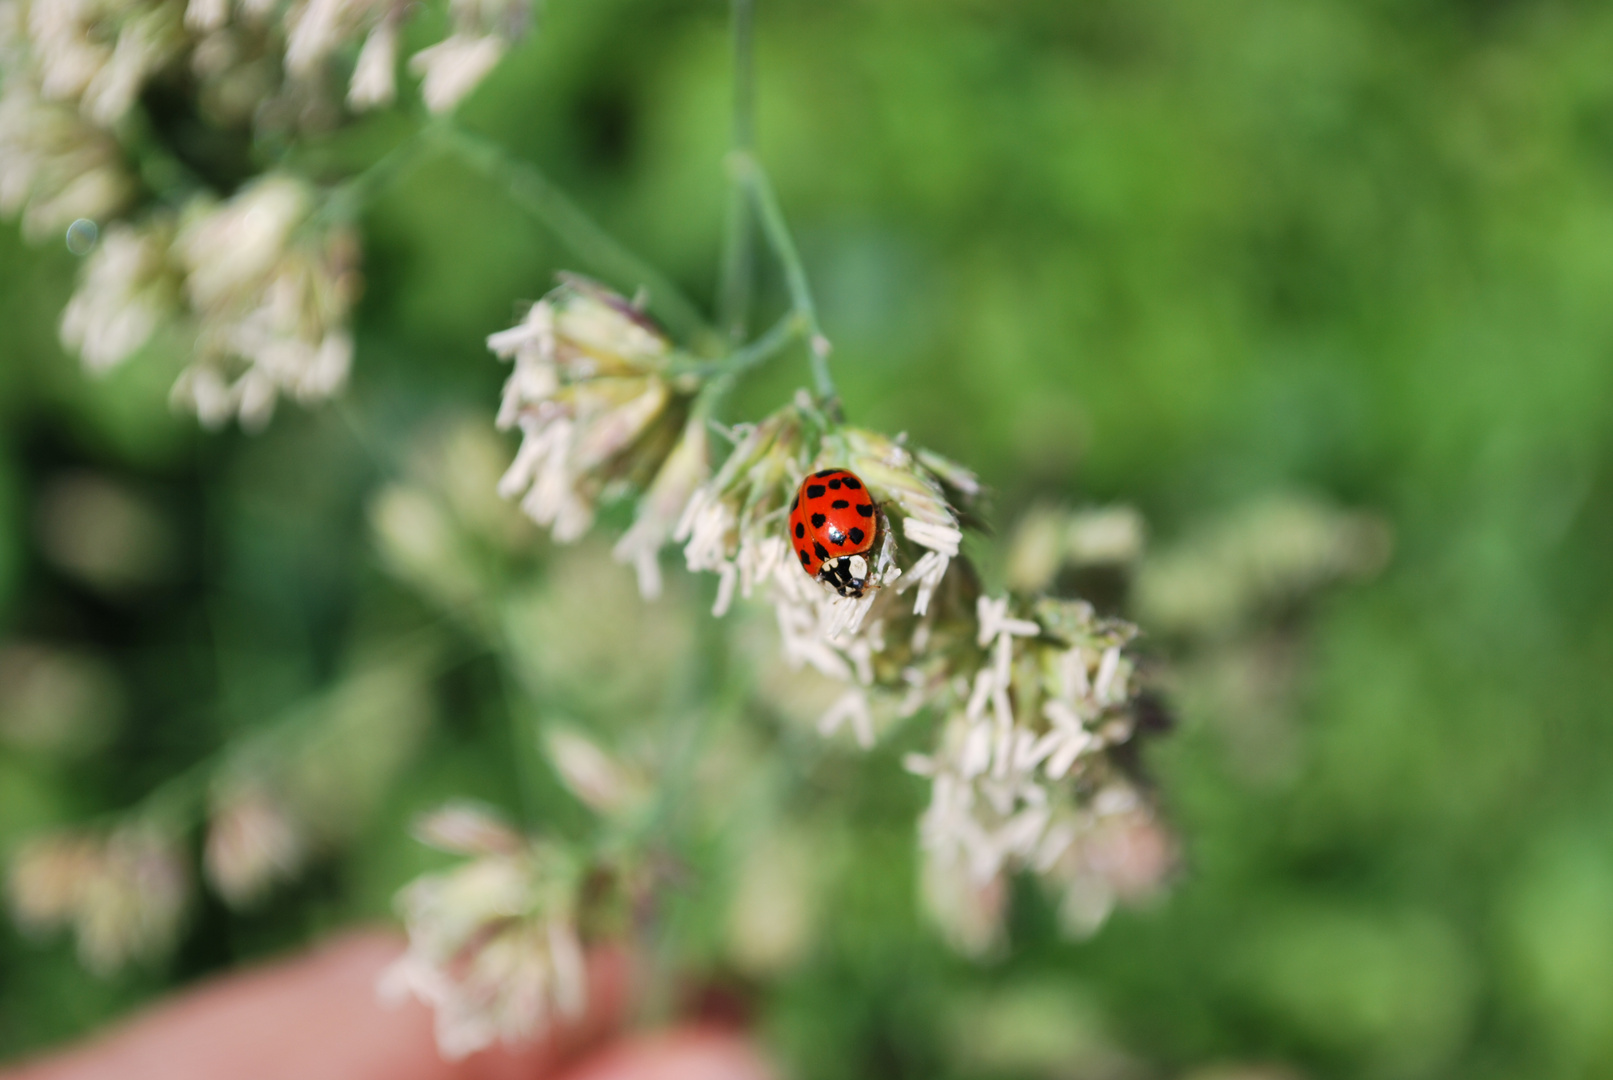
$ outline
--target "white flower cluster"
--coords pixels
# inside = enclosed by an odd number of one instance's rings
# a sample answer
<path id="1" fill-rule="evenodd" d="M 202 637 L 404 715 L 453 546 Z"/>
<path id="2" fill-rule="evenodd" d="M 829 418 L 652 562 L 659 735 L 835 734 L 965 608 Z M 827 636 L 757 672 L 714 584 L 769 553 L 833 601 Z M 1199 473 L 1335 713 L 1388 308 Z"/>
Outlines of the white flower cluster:
<path id="1" fill-rule="evenodd" d="M 926 894 L 931 907 L 964 950 L 979 953 L 995 943 L 1001 923 L 987 912 L 1001 907 L 1006 876 L 1025 869 L 1037 872 L 1063 893 L 1067 929 L 1088 934 L 1101 923 L 1116 899 L 1145 894 L 1168 869 L 1168 845 L 1141 790 L 1108 753 L 1135 735 L 1137 698 L 1134 663 L 1123 649 L 1136 631 L 1126 623 L 1099 619 L 1085 603 L 1042 600 L 1031 618 L 1014 617 L 1008 598 L 977 598 L 977 644 L 985 653 L 972 679 L 955 679 L 952 695 L 933 702 L 948 714 L 936 752 L 907 757 L 906 768 L 932 781 L 932 797 L 919 828 L 927 861 Z M 1119 823 L 1154 835 L 1148 864 L 1115 865 L 1088 857 L 1093 842 Z"/>
<path id="2" fill-rule="evenodd" d="M 107 371 L 141 348 L 167 323 L 195 333 L 195 361 L 175 387 L 175 400 L 213 427 L 237 417 L 247 427 L 265 424 L 280 396 L 311 402 L 335 394 L 344 384 L 353 352 L 346 321 L 357 290 L 358 247 L 353 233 L 322 219 L 320 192 L 301 179 L 275 173 L 259 176 L 224 199 L 193 193 L 196 177 L 163 142 L 159 126 L 138 115 L 142 94 L 155 85 L 194 97 L 193 107 L 214 128 L 246 136 L 332 126 L 342 115 L 330 84 L 346 77 L 346 107 L 357 112 L 394 101 L 402 24 L 420 5 L 399 0 L 0 0 L 0 215 L 20 216 L 25 233 L 36 242 L 72 226 L 87 250 L 96 229 L 79 230 L 82 219 L 103 233 L 62 321 L 61 338 L 94 371 Z M 421 94 L 432 112 L 451 111 L 488 73 L 530 21 L 530 0 L 447 0 L 451 36 L 414 54 L 408 66 L 422 77 Z M 185 202 L 180 212 L 138 209 L 151 194 Z"/>
<path id="3" fill-rule="evenodd" d="M 77 832 L 53 834 L 31 841 L 14 856 L 7 884 L 11 910 L 19 926 L 32 933 L 47 933 L 66 926 L 75 929 L 80 958 L 86 968 L 98 974 L 111 974 L 131 962 L 162 956 L 171 945 L 183 917 L 190 890 L 189 876 L 175 837 L 152 824 L 133 820 L 104 835 Z"/>
<path id="4" fill-rule="evenodd" d="M 382 997 L 397 1001 L 413 995 L 434 1008 L 438 1047 L 446 1058 L 457 1060 L 500 1041 L 515 1045 L 542 1032 L 552 1016 L 574 1018 L 582 1014 L 587 1000 L 586 964 L 576 927 L 577 871 L 559 850 L 536 845 L 479 807 L 451 804 L 422 820 L 418 832 L 422 842 L 469 860 L 448 871 L 415 879 L 398 898 L 410 940 L 406 953 L 381 978 Z"/>
<path id="5" fill-rule="evenodd" d="M 850 685 L 819 723 L 826 735 L 848 722 L 863 745 L 874 742 L 876 702 L 869 695 L 882 684 L 900 680 L 901 658 L 926 649 L 940 612 L 934 600 L 963 539 L 959 520 L 948 496 L 963 498 L 978 492 L 978 483 L 963 469 L 936 456 L 909 451 L 902 441 L 857 428 L 823 429 L 808 401 L 798 401 L 744 432 L 720 472 L 691 498 L 675 536 L 684 542 L 688 568 L 720 575 L 715 615 L 725 614 L 735 594 L 766 599 L 774 606 L 786 660 L 793 667 L 808 666 Z M 843 597 L 802 573 L 783 530 L 801 481 L 811 472 L 833 466 L 848 468 L 862 479 L 876 503 L 877 532 L 868 588 L 860 598 Z M 886 701 L 883 712 L 909 716 L 925 703 L 921 682 L 910 682 L 900 701 Z M 894 524 L 922 555 L 906 557 Z"/>
<path id="6" fill-rule="evenodd" d="M 972 569 L 960 565 L 961 511 L 980 492 L 976 477 L 955 463 L 874 432 L 830 423 L 806 396 L 757 423 L 730 432 L 734 448 L 709 480 L 702 422 L 670 402 L 693 391 L 666 378 L 672 346 L 631 304 L 593 285 L 573 280 L 532 309 L 521 325 L 490 338 L 490 348 L 517 364 L 505 390 L 500 426 L 521 426 L 524 442 L 500 489 L 561 540 L 575 539 L 590 527 L 600 493 L 632 475 L 655 477 L 617 556 L 637 566 L 646 596 L 660 587 L 655 553 L 669 539 L 681 542 L 688 568 L 719 576 L 714 615 L 724 615 L 737 595 L 773 604 L 786 662 L 846 684 L 817 725 L 826 736 L 848 726 L 861 745 L 873 745 L 881 730 L 927 709 L 945 718 L 936 752 L 909 758 L 909 769 L 932 779 L 933 795 L 920 827 L 930 905 L 961 947 L 978 952 L 996 941 L 1008 876 L 1029 869 L 1062 891 L 1068 926 L 1079 933 L 1095 928 L 1115 900 L 1144 894 L 1168 869 L 1168 844 L 1144 795 L 1110 753 L 1134 735 L 1137 691 L 1129 624 L 1098 618 L 1087 604 L 1044 601 L 1030 611 L 981 594 Z M 875 500 L 877 529 L 865 594 L 845 598 L 802 572 L 784 530 L 794 497 L 808 474 L 831 467 L 855 472 Z M 1109 839 L 1118 832 L 1153 838 L 1127 847 Z M 1146 854 L 1121 860 L 1101 853 L 1122 849 Z"/>
<path id="7" fill-rule="evenodd" d="M 125 209 L 138 188 L 111 129 L 123 119 L 148 74 L 172 57 L 178 29 L 169 4 L 107 0 L 0 0 L 0 215 L 20 216 L 25 234 L 35 241 L 60 231 L 79 218 L 102 220 Z"/>
<path id="8" fill-rule="evenodd" d="M 647 487 L 635 523 L 617 548 L 618 559 L 636 566 L 645 595 L 657 595 L 661 582 L 656 557 L 691 494 L 707 473 L 707 445 L 703 423 L 689 420 L 693 387 L 667 373 L 674 352 L 659 328 L 633 304 L 587 279 L 568 276 L 560 287 L 532 307 L 519 325 L 488 338 L 489 349 L 515 364 L 505 386 L 497 423 L 501 429 L 519 428 L 523 437 L 519 453 L 499 483 L 499 492 L 507 498 L 519 497 L 522 509 L 563 543 L 578 539 L 591 528 L 599 502 L 637 483 Z"/>
<path id="9" fill-rule="evenodd" d="M 20 217 L 24 235 L 36 242 L 60 233 L 78 219 L 103 220 L 125 208 L 134 195 L 135 185 L 124 164 L 120 148 L 111 136 L 88 122 L 70 105 L 41 99 L 37 88 L 9 73 L 0 84 L 0 216 Z"/>
<path id="10" fill-rule="evenodd" d="M 341 49 L 362 39 L 348 88 L 347 104 L 357 111 L 391 104 L 395 97 L 401 23 L 413 5 L 397 0 L 304 0 L 289 6 L 285 14 L 285 68 L 293 77 L 308 78 L 318 74 Z M 510 41 L 522 33 L 530 16 L 527 0 L 450 0 L 451 36 L 414 54 L 408 68 L 422 77 L 422 97 L 433 112 L 449 112 L 482 81 L 508 50 Z M 220 28 L 228 18 L 229 0 L 190 0 L 187 23 L 206 29 Z M 254 8 L 273 7 L 273 0 L 240 0 L 249 17 Z"/>
<path id="11" fill-rule="evenodd" d="M 274 885 L 294 877 L 302 868 L 307 857 L 310 838 L 287 801 L 257 781 L 219 786 L 214 792 L 202 863 L 209 881 L 228 904 L 241 909 L 260 901 Z"/>
<path id="12" fill-rule="evenodd" d="M 186 43 L 178 6 L 164 0 L 9 0 L 0 14 L 0 44 L 7 58 L 7 95 L 12 89 L 37 90 L 39 99 L 74 105 L 88 122 L 102 128 L 111 128 L 124 118 L 149 79 L 171 61 Z"/>
<path id="13" fill-rule="evenodd" d="M 140 349 L 165 325 L 193 335 L 193 361 L 174 386 L 174 402 L 195 412 L 205 425 L 217 427 L 236 417 L 251 429 L 266 424 L 282 394 L 307 403 L 332 396 L 345 384 L 353 352 L 347 317 L 359 287 L 357 240 L 349 229 L 320 222 L 315 214 L 317 195 L 307 183 L 286 174 L 271 174 L 248 185 L 228 201 L 194 198 L 179 222 L 159 212 L 136 224 L 114 223 L 85 263 L 78 289 L 62 315 L 61 337 L 96 372 L 112 369 Z"/>
<path id="14" fill-rule="evenodd" d="M 63 313 L 60 330 L 63 344 L 78 352 L 87 368 L 98 373 L 112 369 L 143 346 L 176 308 L 177 292 L 168 262 L 173 230 L 167 219 L 156 217 L 139 227 L 119 222 L 110 226 L 84 267 L 79 286 Z"/>
<path id="15" fill-rule="evenodd" d="M 345 101 L 355 112 L 393 103 L 403 22 L 421 6 L 402 0 L 6 0 L 0 7 L 0 48 L 8 74 L 5 93 L 32 91 L 41 101 L 67 103 L 97 128 L 112 129 L 126 116 L 148 83 L 165 76 L 176 62 L 187 61 L 215 115 L 235 118 L 228 104 L 242 85 L 240 67 L 256 67 L 249 76 L 259 98 L 280 93 L 303 98 L 322 92 L 334 73 L 347 72 Z M 413 54 L 407 66 L 422 78 L 422 95 L 432 112 L 451 111 L 492 69 L 530 23 L 530 0 L 448 0 L 450 36 Z M 276 79 L 265 83 L 261 60 L 277 61 Z"/>
<path id="16" fill-rule="evenodd" d="M 184 274 L 184 291 L 197 326 L 195 361 L 175 385 L 174 400 L 195 411 L 205 425 L 217 426 L 236 416 L 249 428 L 265 425 L 282 393 L 308 403 L 332 396 L 346 384 L 353 348 L 346 322 L 358 289 L 358 243 L 346 228 L 320 225 L 313 220 L 314 194 L 306 184 L 288 175 L 269 175 L 221 204 L 192 204 L 190 218 L 181 227 L 172 250 Z"/>

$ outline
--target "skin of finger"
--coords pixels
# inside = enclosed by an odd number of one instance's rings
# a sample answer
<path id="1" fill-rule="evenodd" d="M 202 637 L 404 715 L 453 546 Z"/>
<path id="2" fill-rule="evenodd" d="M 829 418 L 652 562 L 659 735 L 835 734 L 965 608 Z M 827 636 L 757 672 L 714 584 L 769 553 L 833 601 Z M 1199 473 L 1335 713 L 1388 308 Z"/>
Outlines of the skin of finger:
<path id="1" fill-rule="evenodd" d="M 538 1080 L 549 1075 L 616 1029 L 625 1008 L 629 977 L 627 959 L 619 953 L 600 953 L 589 957 L 591 1007 L 584 1021 L 518 1052 L 494 1049 L 455 1063 L 443 1062 L 436 1051 L 430 1011 L 416 1002 L 393 1008 L 378 1003 L 375 987 L 380 972 L 403 951 L 401 939 L 385 932 L 359 932 L 343 937 L 313 953 L 220 979 L 161 1005 L 91 1043 L 14 1070 L 0 1070 L 0 1080 L 436 1080 Z"/>
<path id="2" fill-rule="evenodd" d="M 778 1073 L 765 1062 L 750 1043 L 731 1031 L 713 1028 L 694 1028 L 677 1030 L 633 1039 L 613 1046 L 596 1054 L 559 1076 L 555 1080 L 778 1080 Z"/>

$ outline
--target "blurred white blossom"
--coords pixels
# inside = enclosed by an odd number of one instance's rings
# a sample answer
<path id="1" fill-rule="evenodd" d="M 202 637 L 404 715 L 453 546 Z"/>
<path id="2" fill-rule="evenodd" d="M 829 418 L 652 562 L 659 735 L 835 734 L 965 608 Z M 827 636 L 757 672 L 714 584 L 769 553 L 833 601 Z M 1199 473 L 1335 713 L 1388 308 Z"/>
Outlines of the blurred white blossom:
<path id="1" fill-rule="evenodd" d="M 61 337 L 64 346 L 77 352 L 89 370 L 102 373 L 120 364 L 149 340 L 160 324 L 174 313 L 177 301 L 175 282 L 167 260 L 172 230 L 159 220 L 136 226 L 118 222 L 106 228 L 95 251 L 85 260 L 78 287 L 62 314 Z"/>
<path id="2" fill-rule="evenodd" d="M 229 0 L 188 0 L 183 21 L 188 29 L 204 33 L 217 30 L 225 24 L 229 16 Z"/>
<path id="3" fill-rule="evenodd" d="M 177 562 L 178 537 L 162 509 L 140 491 L 101 474 L 75 470 L 51 476 L 40 492 L 35 513 L 35 532 L 42 554 L 56 568 L 100 592 L 115 594 L 160 582 Z"/>
<path id="4" fill-rule="evenodd" d="M 38 242 L 82 221 L 101 227 L 102 245 L 91 255 L 61 325 L 62 341 L 97 372 L 122 363 L 166 323 L 193 333 L 194 358 L 174 387 L 173 400 L 214 428 L 236 418 L 247 428 L 262 427 L 285 395 L 305 403 L 330 397 L 344 386 L 354 351 L 347 318 L 358 289 L 356 237 L 326 214 L 328 193 L 282 171 L 259 174 L 225 199 L 176 177 L 178 154 L 161 131 L 137 115 L 142 97 L 155 82 L 194 98 L 190 105 L 206 122 L 281 137 L 340 125 L 344 113 L 331 91 L 345 79 L 347 107 L 356 112 L 394 103 L 400 42 L 419 5 L 386 0 L 0 0 L 0 215 L 21 217 L 25 235 Z M 432 111 L 450 110 L 485 77 L 530 24 L 530 0 L 451 2 L 449 35 L 415 53 L 410 66 L 423 77 L 422 94 Z M 164 209 L 178 209 L 178 235 Z"/>
<path id="5" fill-rule="evenodd" d="M 505 387 L 497 425 L 522 430 L 522 446 L 498 486 L 502 496 L 519 498 L 524 511 L 562 542 L 576 540 L 592 526 L 598 502 L 608 486 L 633 476 L 657 473 L 683 428 L 689 400 L 663 375 L 671 354 L 671 343 L 643 313 L 619 296 L 585 279 L 570 278 L 531 309 L 519 325 L 488 338 L 489 349 L 514 362 L 514 369 Z M 698 449 L 691 443 L 680 469 L 698 467 Z M 659 500 L 647 501 L 647 512 L 659 514 Z M 667 484 L 681 488 L 683 481 L 674 477 Z"/>
<path id="6" fill-rule="evenodd" d="M 123 688 L 113 667 L 93 654 L 32 642 L 0 642 L 0 743 L 49 754 L 74 754 L 103 745 L 125 709 Z"/>
<path id="7" fill-rule="evenodd" d="M 114 139 L 89 123 L 73 107 L 45 99 L 22 77 L 9 72 L 0 83 L 0 215 L 20 216 L 24 235 L 36 242 L 57 234 L 77 219 L 103 221 L 122 210 L 133 197 L 136 188 Z"/>
<path id="8" fill-rule="evenodd" d="M 370 31 L 361 50 L 355 66 L 347 97 L 348 103 L 356 112 L 390 105 L 396 97 L 396 68 L 398 60 L 398 27 L 395 18 L 384 18 Z"/>
<path id="9" fill-rule="evenodd" d="M 197 413 L 204 424 L 217 427 L 234 416 L 250 428 L 267 423 L 281 394 L 307 403 L 332 396 L 345 385 L 353 351 L 347 319 L 358 289 L 357 240 L 347 229 L 313 222 L 314 192 L 303 182 L 288 175 L 271 175 L 253 183 L 227 202 L 191 211 L 175 242 L 175 252 L 185 271 L 185 290 L 198 323 L 197 359 L 175 385 L 174 400 Z"/>
<path id="10" fill-rule="evenodd" d="M 1159 632 L 1210 638 L 1237 632 L 1262 611 L 1287 605 L 1332 582 L 1370 577 L 1384 567 L 1393 548 L 1391 527 L 1375 514 L 1347 511 L 1309 494 L 1277 492 L 1236 507 L 1145 560 L 1139 568 L 1136 585 L 1137 609 Z"/>
<path id="11" fill-rule="evenodd" d="M 80 957 L 87 968 L 96 973 L 111 974 L 130 961 L 151 959 L 166 954 L 177 935 L 190 893 L 190 873 L 175 838 L 156 826 L 133 821 L 115 828 L 107 840 L 97 869 L 86 885 L 76 917 Z"/>
<path id="12" fill-rule="evenodd" d="M 449 37 L 414 54 L 409 65 L 411 70 L 422 77 L 421 93 L 428 108 L 435 113 L 451 112 L 495 67 L 515 40 L 524 33 L 530 20 L 530 0 L 451 0 L 449 7 L 453 30 Z"/>
<path id="13" fill-rule="evenodd" d="M 306 856 L 307 842 L 305 832 L 288 805 L 259 782 L 224 784 L 214 794 L 204 853 L 204 867 L 209 881 L 232 907 L 245 907 L 259 900 L 274 885 L 293 876 L 300 869 Z"/>
<path id="14" fill-rule="evenodd" d="M 951 946 L 964 955 L 978 957 L 991 953 L 1001 945 L 1004 931 L 1003 921 L 1008 895 L 1007 882 L 999 875 L 979 881 L 962 862 L 930 858 L 922 866 L 921 897 L 925 910 L 940 928 Z"/>
<path id="15" fill-rule="evenodd" d="M 496 35 L 482 35 L 454 34 L 448 38 L 415 54 L 409 61 L 410 70 L 422 77 L 422 95 L 429 110 L 439 113 L 450 111 L 481 82 L 502 58 L 507 46 L 503 38 Z"/>
<path id="16" fill-rule="evenodd" d="M 437 1044 L 445 1058 L 458 1059 L 499 1042 L 514 1046 L 539 1036 L 554 1019 L 580 1017 L 587 1001 L 586 963 L 576 929 L 577 869 L 560 849 L 528 841 L 484 810 L 460 804 L 426 817 L 417 831 L 422 840 L 468 859 L 451 870 L 418 878 L 401 892 L 398 900 L 410 941 L 406 953 L 383 974 L 380 989 L 384 998 L 395 1001 L 413 995 L 435 1009 Z"/>
<path id="17" fill-rule="evenodd" d="M 632 565 L 637 573 L 641 593 L 647 600 L 659 597 L 662 587 L 658 553 L 671 537 L 696 489 L 709 475 L 708 439 L 704 419 L 697 415 L 690 420 L 678 442 L 663 464 L 640 502 L 634 522 L 614 547 L 614 556 L 618 561 Z"/>
<path id="18" fill-rule="evenodd" d="M 44 98 L 76 103 L 84 116 L 96 124 L 108 128 L 125 116 L 144 84 L 184 43 L 179 7 L 161 0 L 11 0 L 25 30 L 27 50 L 15 58 L 28 66 Z"/>
<path id="19" fill-rule="evenodd" d="M 1128 568 L 1142 555 L 1147 531 L 1141 514 L 1129 505 L 1071 510 L 1042 506 L 1031 509 L 1019 522 L 1009 542 L 1006 571 L 1007 584 L 1017 591 L 1031 593 L 1049 590 L 1061 568 L 1111 567 Z"/>
<path id="20" fill-rule="evenodd" d="M 82 832 L 50 835 L 26 844 L 13 858 L 8 879 L 8 894 L 13 913 L 20 925 L 34 932 L 47 932 L 67 925 L 75 929 L 80 959 L 91 972 L 109 976 L 131 962 L 149 960 L 164 954 L 171 946 L 183 917 L 190 892 L 189 874 L 174 837 L 152 823 L 131 820 L 104 837 Z"/>
<path id="21" fill-rule="evenodd" d="M 628 814 L 644 805 L 648 800 L 650 776 L 609 753 L 596 742 L 571 728 L 552 724 L 545 727 L 544 744 L 548 757 L 568 789 L 589 807 L 602 814 L 617 816 Z"/>
<path id="22" fill-rule="evenodd" d="M 27 843 L 12 857 L 7 878 L 7 897 L 12 916 L 25 932 L 43 934 L 70 924 L 76 916 L 85 887 L 100 865 L 101 845 L 94 837 L 84 833 L 64 832 L 37 838 Z"/>

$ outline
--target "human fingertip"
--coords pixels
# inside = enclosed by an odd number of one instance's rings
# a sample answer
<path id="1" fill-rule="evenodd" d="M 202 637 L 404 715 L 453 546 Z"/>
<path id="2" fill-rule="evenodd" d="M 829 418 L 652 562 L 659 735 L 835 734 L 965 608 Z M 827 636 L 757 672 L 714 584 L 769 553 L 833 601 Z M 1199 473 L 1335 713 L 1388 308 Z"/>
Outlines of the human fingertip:
<path id="1" fill-rule="evenodd" d="M 642 1036 L 619 1044 L 583 1062 L 557 1080 L 778 1080 L 779 1075 L 751 1042 L 730 1031 L 710 1028 L 693 1028 Z"/>

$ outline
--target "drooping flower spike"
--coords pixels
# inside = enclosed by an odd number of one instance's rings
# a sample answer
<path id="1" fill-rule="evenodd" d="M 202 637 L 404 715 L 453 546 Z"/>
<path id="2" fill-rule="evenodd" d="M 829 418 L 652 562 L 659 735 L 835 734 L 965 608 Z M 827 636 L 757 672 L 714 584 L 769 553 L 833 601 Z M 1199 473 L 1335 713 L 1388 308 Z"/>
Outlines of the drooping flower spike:
<path id="1" fill-rule="evenodd" d="M 523 428 L 524 442 L 503 488 L 560 539 L 574 539 L 592 523 L 595 499 L 616 479 L 631 473 L 656 476 L 617 555 L 637 565 L 647 597 L 660 579 L 654 552 L 666 538 L 682 543 L 688 569 L 718 575 L 714 614 L 722 616 L 738 597 L 772 604 L 785 661 L 845 684 L 818 722 L 826 736 L 848 726 L 861 745 L 872 745 L 883 731 L 925 712 L 938 719 L 936 750 L 908 758 L 908 768 L 932 781 L 932 801 L 919 826 L 929 904 L 958 946 L 980 952 L 997 941 L 1006 878 L 1020 871 L 1035 872 L 1061 893 L 1072 932 L 1090 932 L 1116 898 L 1134 897 L 1166 871 L 1168 847 L 1145 794 L 1112 755 L 1134 735 L 1138 693 L 1130 624 L 1099 618 L 1088 604 L 986 596 L 960 550 L 981 484 L 966 468 L 906 441 L 828 420 L 805 395 L 757 423 L 734 428 L 729 456 L 702 484 L 706 443 L 702 424 L 692 421 L 674 451 L 667 439 L 618 438 L 609 444 L 620 458 L 589 460 L 575 452 L 579 421 L 637 435 L 669 398 L 699 392 L 668 380 L 673 345 L 623 298 L 573 278 L 533 309 L 521 326 L 489 339 L 494 351 L 516 359 L 500 421 Z M 1158 842 L 1139 846 L 1159 856 L 1144 869 L 1093 856 L 1118 822 Z M 635 379 L 613 407 L 585 413 L 573 402 L 606 379 Z M 856 513 L 844 486 L 850 475 L 871 527 L 854 541 L 847 520 L 834 537 L 829 515 Z M 861 560 L 855 589 L 826 571 L 841 549 Z M 679 498 L 685 500 L 674 529 L 665 527 Z M 826 486 L 839 478 L 843 510 Z M 656 409 L 633 407 L 652 392 Z"/>
<path id="2" fill-rule="evenodd" d="M 190 97 L 188 107 L 215 127 L 283 140 L 306 130 L 328 130 L 356 112 L 392 104 L 404 26 L 420 5 L 391 0 L 0 0 L 0 215 L 20 217 L 26 235 L 37 242 L 72 228 L 71 248 L 90 255 L 61 324 L 61 341 L 97 373 L 112 369 L 166 329 L 166 341 L 193 354 L 172 398 L 213 428 L 233 419 L 252 429 L 266 424 L 279 400 L 323 401 L 344 387 L 352 356 L 350 313 L 358 292 L 359 246 L 342 202 L 350 193 L 270 170 L 227 194 L 175 162 L 154 126 L 139 119 L 140 103 L 154 86 Z M 450 36 L 417 52 L 409 61 L 431 112 L 450 112 L 487 76 L 530 24 L 530 0 L 449 0 Z"/>

